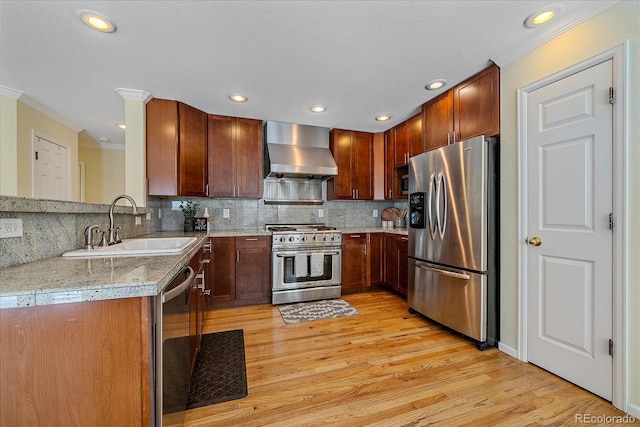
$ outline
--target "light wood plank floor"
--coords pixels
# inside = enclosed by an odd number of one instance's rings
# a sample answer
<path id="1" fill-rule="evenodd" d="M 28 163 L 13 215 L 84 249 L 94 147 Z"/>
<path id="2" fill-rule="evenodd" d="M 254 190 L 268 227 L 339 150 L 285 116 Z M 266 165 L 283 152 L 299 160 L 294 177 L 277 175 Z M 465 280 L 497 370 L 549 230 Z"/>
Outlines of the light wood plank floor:
<path id="1" fill-rule="evenodd" d="M 523 363 L 493 348 L 480 353 L 474 344 L 418 316 L 408 314 L 406 300 L 384 290 L 342 297 L 359 311 L 359 315 L 287 325 L 282 320 L 277 307 L 266 305 L 209 311 L 205 333 L 235 329 L 244 329 L 249 394 L 247 398 L 190 410 L 186 417 L 185 426 L 319 426 L 323 425 L 354 426 L 506 426 L 575 425 L 575 414 L 607 415 L 620 416 L 624 415 L 609 403 L 532 365 Z"/>

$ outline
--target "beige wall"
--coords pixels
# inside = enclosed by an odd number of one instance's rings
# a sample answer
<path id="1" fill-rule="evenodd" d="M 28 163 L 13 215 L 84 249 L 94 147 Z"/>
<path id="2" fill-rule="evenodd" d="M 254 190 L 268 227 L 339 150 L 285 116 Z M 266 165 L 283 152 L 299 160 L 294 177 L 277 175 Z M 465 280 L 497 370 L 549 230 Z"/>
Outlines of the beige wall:
<path id="1" fill-rule="evenodd" d="M 619 45 L 627 40 L 631 41 L 628 84 L 627 163 L 626 167 L 628 184 L 625 195 L 628 226 L 626 237 L 627 257 L 625 261 L 628 275 L 624 278 L 627 303 L 627 399 L 636 409 L 640 407 L 640 311 L 640 242 L 637 238 L 640 234 L 640 166 L 640 127 L 638 123 L 640 115 L 640 88 L 638 84 L 640 68 L 640 1 L 629 0 L 618 3 L 609 9 L 501 68 L 501 270 L 501 343 L 516 349 L 518 345 L 518 246 L 520 239 L 517 228 L 518 196 L 517 153 L 517 90 L 534 82 Z"/>
<path id="2" fill-rule="evenodd" d="M 18 168 L 17 177 L 17 196 L 26 197 L 32 197 L 32 168 L 33 164 L 31 156 L 32 150 L 32 136 L 33 132 L 45 138 L 69 147 L 70 153 L 70 169 L 71 181 L 70 198 L 74 201 L 78 201 L 78 132 L 66 126 L 24 103 L 17 100 L 17 164 Z"/>
<path id="3" fill-rule="evenodd" d="M 6 96 L 0 96 L 0 195 L 17 196 L 18 186 L 17 177 L 18 173 L 16 160 L 17 158 L 17 100 Z"/>
<path id="4" fill-rule="evenodd" d="M 78 152 L 79 161 L 85 163 L 85 202 L 92 203 L 110 204 L 117 195 L 125 193 L 125 149 L 102 149 L 98 146 L 92 147 L 80 146 Z"/>

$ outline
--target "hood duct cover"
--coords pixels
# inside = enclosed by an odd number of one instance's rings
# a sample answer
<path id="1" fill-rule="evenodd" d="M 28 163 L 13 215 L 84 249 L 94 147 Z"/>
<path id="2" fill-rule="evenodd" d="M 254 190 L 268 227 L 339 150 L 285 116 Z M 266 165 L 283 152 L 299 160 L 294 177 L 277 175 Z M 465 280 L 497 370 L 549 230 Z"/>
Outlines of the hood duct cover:
<path id="1" fill-rule="evenodd" d="M 266 150 L 265 155 L 265 177 L 284 178 L 327 179 L 337 175 L 338 171 L 337 165 L 329 148 L 329 129 L 327 128 L 278 122 L 267 121 L 265 127 Z"/>

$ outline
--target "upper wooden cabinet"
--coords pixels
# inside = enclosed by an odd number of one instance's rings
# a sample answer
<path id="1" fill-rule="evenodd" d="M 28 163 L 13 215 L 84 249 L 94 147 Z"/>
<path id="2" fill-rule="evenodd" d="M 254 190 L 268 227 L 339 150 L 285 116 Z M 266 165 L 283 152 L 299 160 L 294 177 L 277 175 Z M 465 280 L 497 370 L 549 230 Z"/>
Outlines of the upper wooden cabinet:
<path id="1" fill-rule="evenodd" d="M 176 101 L 159 99 L 151 99 L 146 106 L 146 163 L 149 195 L 158 196 L 207 196 L 207 117 L 206 113 L 185 104 Z"/>
<path id="2" fill-rule="evenodd" d="M 393 160 L 394 158 L 395 136 L 395 128 L 392 128 L 384 132 L 384 156 L 385 158 L 384 163 L 385 167 L 384 172 L 384 200 L 391 200 L 393 197 L 395 187 L 394 170 L 394 164 Z"/>
<path id="3" fill-rule="evenodd" d="M 213 197 L 236 198 L 262 198 L 263 180 L 263 137 L 262 122 L 257 120 L 214 115 L 208 115 L 208 135 L 209 157 L 208 165 L 209 187 L 209 195 Z"/>
<path id="4" fill-rule="evenodd" d="M 419 113 L 395 127 L 395 138 L 393 156 L 393 166 L 396 167 L 407 165 L 410 157 L 417 155 L 424 152 L 422 129 L 422 114 Z"/>
<path id="5" fill-rule="evenodd" d="M 373 133 L 334 129 L 330 132 L 330 147 L 338 167 L 338 175 L 327 182 L 327 200 L 341 199 L 348 200 L 373 200 Z"/>
<path id="6" fill-rule="evenodd" d="M 475 75 L 422 106 L 422 118 L 423 140 L 425 151 L 431 150 L 458 141 L 480 135 L 494 136 L 500 133 L 499 112 L 499 68 L 494 65 Z"/>

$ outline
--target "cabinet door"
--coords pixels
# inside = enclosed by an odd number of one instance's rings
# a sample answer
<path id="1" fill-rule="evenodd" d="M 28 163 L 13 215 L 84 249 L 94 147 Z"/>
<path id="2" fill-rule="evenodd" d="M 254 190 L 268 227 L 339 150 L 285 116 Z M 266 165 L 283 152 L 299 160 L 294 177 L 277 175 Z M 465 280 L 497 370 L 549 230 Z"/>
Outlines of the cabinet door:
<path id="1" fill-rule="evenodd" d="M 236 300 L 250 300 L 253 302 L 270 302 L 270 281 L 271 275 L 270 270 L 271 268 L 269 243 L 266 236 L 258 237 L 237 237 L 235 242 L 236 248 Z"/>
<path id="2" fill-rule="evenodd" d="M 454 101 L 453 105 L 454 111 L 455 128 L 457 133 L 456 140 L 468 139 L 477 135 L 493 136 L 500 133 L 499 110 L 499 70 L 498 66 L 492 66 L 465 81 L 454 88 Z"/>
<path id="3" fill-rule="evenodd" d="M 384 233 L 384 253 L 385 257 L 384 264 L 384 284 L 396 290 L 398 284 L 397 279 L 398 275 L 396 235 Z"/>
<path id="4" fill-rule="evenodd" d="M 397 254 L 397 269 L 398 273 L 397 290 L 401 293 L 405 295 L 407 294 L 408 284 L 408 236 L 396 236 Z"/>
<path id="5" fill-rule="evenodd" d="M 367 262 L 369 266 L 369 285 L 380 285 L 383 281 L 383 258 L 383 233 L 368 233 L 368 239 Z"/>
<path id="6" fill-rule="evenodd" d="M 384 162 L 385 166 L 384 181 L 385 185 L 384 192 L 384 200 L 390 200 L 393 198 L 394 180 L 394 163 L 393 165 L 394 151 L 395 131 L 393 128 L 384 132 L 384 142 L 385 158 Z"/>
<path id="7" fill-rule="evenodd" d="M 410 123 L 406 121 L 395 127 L 396 131 L 395 145 L 394 150 L 394 167 L 406 165 L 408 162 L 408 157 L 411 133 Z"/>
<path id="8" fill-rule="evenodd" d="M 236 296 L 235 287 L 235 238 L 231 237 L 216 237 L 211 239 L 213 252 L 211 265 L 214 266 L 210 276 L 210 280 L 212 288 L 212 297 L 213 304 L 235 300 Z"/>
<path id="9" fill-rule="evenodd" d="M 235 136 L 235 121 L 233 117 L 210 115 L 208 117 L 208 147 L 209 197 L 234 197 L 236 185 L 236 161 L 237 151 L 234 146 Z"/>
<path id="10" fill-rule="evenodd" d="M 366 254 L 367 248 L 366 234 L 343 234 L 342 255 L 342 284 L 343 288 L 357 288 L 367 286 L 367 258 Z"/>
<path id="11" fill-rule="evenodd" d="M 354 132 L 353 141 L 353 158 L 352 165 L 353 175 L 352 173 L 353 186 L 356 190 L 356 199 L 361 200 L 373 200 L 373 134 L 364 132 Z"/>
<path id="12" fill-rule="evenodd" d="M 179 136 L 178 123 L 178 102 L 160 99 L 151 99 L 146 106 L 146 169 L 149 195 L 156 196 L 178 196 L 178 140 Z"/>
<path id="13" fill-rule="evenodd" d="M 453 125 L 453 95 L 451 89 L 433 100 L 423 105 L 422 112 L 423 139 L 425 151 L 432 150 L 447 145 L 452 138 L 454 130 Z"/>
<path id="14" fill-rule="evenodd" d="M 263 189 L 263 133 L 262 122 L 259 120 L 237 118 L 236 121 L 236 145 L 237 153 L 236 164 L 237 168 L 236 177 L 236 181 L 238 188 L 237 193 L 237 197 L 250 198 L 261 198 Z"/>
<path id="15" fill-rule="evenodd" d="M 418 114 L 413 117 L 409 120 L 410 133 L 409 156 L 415 156 L 425 151 L 423 143 L 422 120 L 422 114 Z"/>
<path id="16" fill-rule="evenodd" d="M 351 167 L 352 159 L 352 132 L 344 130 L 335 129 L 330 132 L 330 147 L 338 168 L 338 175 L 328 181 L 327 186 L 327 191 L 328 199 L 345 199 L 349 200 L 353 199 L 352 184 L 352 171 Z"/>
<path id="17" fill-rule="evenodd" d="M 204 112 L 185 104 L 179 102 L 179 194 L 191 196 L 207 196 L 206 186 L 207 180 L 207 116 Z"/>

